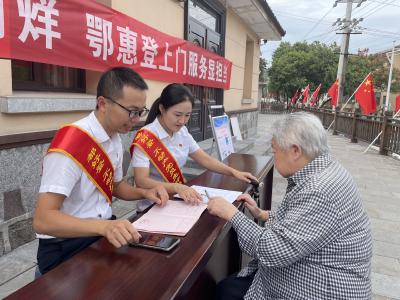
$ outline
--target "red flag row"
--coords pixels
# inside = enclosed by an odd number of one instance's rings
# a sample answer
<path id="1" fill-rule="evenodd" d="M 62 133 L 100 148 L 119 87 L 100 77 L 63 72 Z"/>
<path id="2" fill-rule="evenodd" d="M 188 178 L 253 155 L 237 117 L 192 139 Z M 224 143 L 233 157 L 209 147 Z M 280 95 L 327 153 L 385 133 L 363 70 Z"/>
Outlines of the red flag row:
<path id="1" fill-rule="evenodd" d="M 376 112 L 376 101 L 373 80 L 372 75 L 373 74 L 369 73 L 362 82 L 357 89 L 354 94 L 356 100 L 359 104 L 364 114 L 368 114 Z M 327 92 L 331 99 L 332 106 L 336 107 L 338 104 L 338 80 L 336 80 L 328 90 Z M 312 99 L 311 106 L 313 106 L 316 104 L 318 95 L 321 87 L 321 83 L 313 93 L 311 99 Z M 309 84 L 304 89 L 302 94 L 303 98 L 302 103 L 305 104 L 307 103 L 309 94 Z M 396 112 L 400 110 L 400 96 L 397 96 L 396 101 Z M 294 104 L 298 101 L 298 90 L 296 93 L 292 98 L 291 102 Z"/>

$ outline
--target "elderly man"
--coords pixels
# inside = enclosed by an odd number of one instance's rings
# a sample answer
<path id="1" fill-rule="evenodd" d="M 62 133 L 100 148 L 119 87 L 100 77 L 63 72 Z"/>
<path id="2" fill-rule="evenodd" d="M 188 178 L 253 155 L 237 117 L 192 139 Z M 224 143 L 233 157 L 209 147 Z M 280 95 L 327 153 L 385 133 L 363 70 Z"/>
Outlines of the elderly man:
<path id="1" fill-rule="evenodd" d="M 363 208 L 361 199 L 355 183 L 350 174 L 337 162 L 331 159 L 328 149 L 326 132 L 318 118 L 313 115 L 305 113 L 294 113 L 286 116 L 274 123 L 272 145 L 275 161 L 275 166 L 279 173 L 289 181 L 283 201 L 276 212 L 270 212 L 259 209 L 249 195 L 241 195 L 238 200 L 243 201 L 253 216 L 265 222 L 265 226 L 261 227 L 237 210 L 235 206 L 218 197 L 212 198 L 208 205 L 209 213 L 230 221 L 238 236 L 239 244 L 242 250 L 255 259 L 240 272 L 225 279 L 217 287 L 217 299 L 275 299 L 367 299 L 371 298 L 370 267 L 372 252 L 372 241 L 369 220 Z"/>

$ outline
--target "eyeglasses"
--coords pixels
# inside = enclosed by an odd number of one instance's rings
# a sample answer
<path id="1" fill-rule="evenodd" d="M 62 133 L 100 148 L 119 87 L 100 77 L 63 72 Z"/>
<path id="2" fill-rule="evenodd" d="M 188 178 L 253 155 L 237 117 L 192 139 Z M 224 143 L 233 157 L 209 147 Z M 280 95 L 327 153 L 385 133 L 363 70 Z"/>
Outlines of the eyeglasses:
<path id="1" fill-rule="evenodd" d="M 145 108 L 141 110 L 131 110 L 120 104 L 114 100 L 108 97 L 103 97 L 105 98 L 116 104 L 125 110 L 129 113 L 129 117 L 133 119 L 133 118 L 142 117 L 146 116 L 149 112 L 149 108 L 148 110 L 145 106 Z"/>

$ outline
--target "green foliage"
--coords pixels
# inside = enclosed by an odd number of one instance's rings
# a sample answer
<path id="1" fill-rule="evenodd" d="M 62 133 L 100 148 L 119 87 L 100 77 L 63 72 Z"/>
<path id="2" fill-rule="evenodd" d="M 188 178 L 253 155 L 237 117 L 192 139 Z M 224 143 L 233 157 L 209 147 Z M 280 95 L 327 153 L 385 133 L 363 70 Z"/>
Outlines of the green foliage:
<path id="1" fill-rule="evenodd" d="M 302 88 L 310 83 L 310 90 L 313 91 L 322 82 L 321 92 L 325 93 L 336 79 L 340 48 L 335 44 L 327 45 L 316 42 L 309 44 L 304 41 L 292 44 L 283 41 L 274 53 L 271 67 L 268 71 L 269 79 L 269 90 L 289 97 L 294 94 L 297 89 Z M 350 96 L 356 89 L 368 73 L 372 72 L 374 83 L 376 90 L 386 90 L 389 71 L 389 65 L 386 58 L 382 55 L 371 55 L 367 56 L 350 56 L 347 65 L 345 89 L 344 94 Z M 400 72 L 394 68 L 391 91 L 396 92 L 400 90 Z"/>
<path id="2" fill-rule="evenodd" d="M 374 70 L 372 73 L 374 81 L 374 85 L 376 89 L 382 91 L 386 91 L 387 87 L 389 71 L 390 71 L 390 64 L 385 55 L 381 54 L 382 55 L 371 55 L 370 58 L 372 66 L 371 69 Z M 391 92 L 396 92 L 400 91 L 400 71 L 393 67 L 391 88 Z"/>
<path id="3" fill-rule="evenodd" d="M 321 92 L 327 90 L 331 84 L 335 81 L 336 73 L 336 68 L 338 61 L 338 55 L 334 53 L 339 51 L 337 45 L 335 44 L 329 46 L 316 42 L 309 44 L 305 42 L 299 42 L 292 45 L 287 42 L 282 42 L 280 46 L 274 53 L 271 68 L 269 69 L 270 85 L 269 87 L 271 91 L 277 92 L 289 97 L 298 89 L 304 87 L 310 83 L 310 90 L 313 91 L 322 82 Z"/>
<path id="4" fill-rule="evenodd" d="M 261 82 L 265 82 L 267 79 L 268 74 L 267 69 L 267 60 L 261 57 L 260 59 L 259 66 L 259 72 L 260 70 L 259 77 L 259 81 Z"/>

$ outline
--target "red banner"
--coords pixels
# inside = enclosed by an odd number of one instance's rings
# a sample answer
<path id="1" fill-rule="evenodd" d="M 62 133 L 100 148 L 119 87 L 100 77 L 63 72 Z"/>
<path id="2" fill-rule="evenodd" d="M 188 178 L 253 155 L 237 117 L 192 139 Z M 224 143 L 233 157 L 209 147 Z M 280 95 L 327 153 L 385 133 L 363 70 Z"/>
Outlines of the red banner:
<path id="1" fill-rule="evenodd" d="M 45 63 L 99 71 L 103 71 L 113 66 L 126 66 L 132 68 L 145 78 L 161 81 L 186 83 L 217 88 L 229 89 L 232 63 L 224 58 L 184 40 L 163 33 L 117 11 L 93 1 L 65 0 L 0 0 L 0 57 Z"/>

